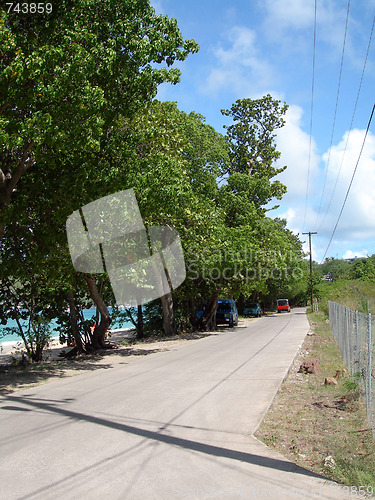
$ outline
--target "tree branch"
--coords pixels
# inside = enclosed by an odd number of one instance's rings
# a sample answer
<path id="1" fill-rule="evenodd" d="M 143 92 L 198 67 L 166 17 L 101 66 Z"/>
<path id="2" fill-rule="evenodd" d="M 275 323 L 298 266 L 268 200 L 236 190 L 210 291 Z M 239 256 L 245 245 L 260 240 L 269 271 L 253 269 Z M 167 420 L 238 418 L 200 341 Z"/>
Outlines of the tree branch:
<path id="1" fill-rule="evenodd" d="M 29 167 L 35 163 L 35 159 L 33 157 L 29 158 L 30 152 L 34 145 L 34 141 L 29 141 L 23 148 L 22 156 L 18 163 L 16 169 L 13 174 L 7 171 L 6 173 L 0 168 L 0 191 L 2 199 L 1 203 L 4 207 L 10 203 L 11 196 L 18 182 L 24 173 Z"/>

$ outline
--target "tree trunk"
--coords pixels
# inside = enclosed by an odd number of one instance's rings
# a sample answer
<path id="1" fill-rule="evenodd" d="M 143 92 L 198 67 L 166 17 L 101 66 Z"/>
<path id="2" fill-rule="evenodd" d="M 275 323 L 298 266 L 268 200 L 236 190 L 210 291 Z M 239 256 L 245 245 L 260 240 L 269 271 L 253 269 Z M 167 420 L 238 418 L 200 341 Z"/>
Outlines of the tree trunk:
<path id="1" fill-rule="evenodd" d="M 29 140 L 24 145 L 22 149 L 22 156 L 17 165 L 13 173 L 8 172 L 4 172 L 0 165 L 0 214 L 4 207 L 10 204 L 12 194 L 21 177 L 28 168 L 35 163 L 34 157 L 30 157 L 30 152 L 34 145 L 34 141 Z M 4 232 L 4 224 L 0 222 L 0 240 L 2 239 Z"/>
<path id="2" fill-rule="evenodd" d="M 85 348 L 79 331 L 78 324 L 78 319 L 76 307 L 74 297 L 73 291 L 69 291 L 67 295 L 67 299 L 69 304 L 70 312 L 70 319 L 72 330 L 73 335 L 75 342 L 76 349 L 78 353 L 85 353 Z"/>
<path id="3" fill-rule="evenodd" d="M 176 327 L 174 315 L 173 300 L 172 293 L 169 293 L 161 297 L 161 301 L 163 314 L 163 326 L 164 332 L 167 336 L 171 336 L 176 335 Z"/>
<path id="4" fill-rule="evenodd" d="M 137 308 L 137 314 L 138 318 L 136 322 L 130 310 L 131 309 L 125 309 L 131 321 L 135 327 L 136 329 L 136 336 L 137 340 L 144 338 L 143 316 L 143 312 L 142 305 L 138 305 Z"/>
<path id="5" fill-rule="evenodd" d="M 92 337 L 92 348 L 97 349 L 102 348 L 107 346 L 105 342 L 105 336 L 111 323 L 111 318 L 109 314 L 108 309 L 101 296 L 98 290 L 94 279 L 90 275 L 86 275 L 86 279 L 91 297 L 100 313 L 100 323 L 95 328 Z"/>
<path id="6" fill-rule="evenodd" d="M 214 292 L 210 298 L 208 302 L 202 318 L 202 323 L 201 321 L 202 328 L 206 331 L 210 329 L 216 329 L 216 312 L 218 304 L 219 292 Z"/>
<path id="7" fill-rule="evenodd" d="M 138 312 L 137 316 L 138 316 L 136 327 L 137 331 L 137 339 L 139 340 L 144 338 L 144 333 L 143 316 L 143 312 L 142 305 L 138 305 Z"/>

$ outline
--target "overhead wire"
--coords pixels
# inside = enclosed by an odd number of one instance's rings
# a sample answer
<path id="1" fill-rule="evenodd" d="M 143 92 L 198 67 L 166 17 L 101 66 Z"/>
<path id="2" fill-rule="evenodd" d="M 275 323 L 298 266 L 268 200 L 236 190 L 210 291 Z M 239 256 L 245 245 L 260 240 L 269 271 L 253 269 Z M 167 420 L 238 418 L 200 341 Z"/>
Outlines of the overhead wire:
<path id="1" fill-rule="evenodd" d="M 313 47 L 312 75 L 311 98 L 310 119 L 309 142 L 308 164 L 307 175 L 306 193 L 305 200 L 305 206 L 303 224 L 303 231 L 305 228 L 305 223 L 306 219 L 307 207 L 309 192 L 309 183 L 311 160 L 312 138 L 313 119 L 314 97 L 315 73 L 315 67 L 316 45 L 316 36 L 317 14 L 317 0 L 315 0 L 314 15 L 314 24 Z"/>
<path id="2" fill-rule="evenodd" d="M 337 113 L 339 98 L 341 83 L 343 65 L 345 49 L 347 32 L 349 16 L 350 6 L 350 0 L 348 0 L 345 28 L 343 45 L 342 52 L 340 68 L 338 86 L 334 114 L 332 130 L 331 135 L 330 144 L 328 152 L 328 157 L 326 166 L 323 186 L 322 193 L 319 206 L 318 213 L 315 225 L 317 226 L 322 206 L 327 178 L 329 168 L 330 158 L 334 135 Z"/>
<path id="3" fill-rule="evenodd" d="M 375 22 L 375 16 L 374 16 L 370 35 L 368 44 L 364 63 L 360 81 L 356 99 L 354 107 L 350 125 L 346 140 L 345 146 L 341 160 L 339 169 L 333 189 L 328 206 L 327 207 L 325 214 L 318 228 L 318 232 L 322 226 L 325 220 L 332 202 L 333 198 L 337 185 L 340 175 L 347 149 L 349 140 L 353 125 L 362 85 L 365 71 L 372 39 L 374 30 Z"/>
<path id="4" fill-rule="evenodd" d="M 332 241 L 338 225 L 346 203 L 354 178 L 364 147 L 366 139 L 368 134 L 375 109 L 375 105 L 374 103 L 370 117 L 365 134 L 362 144 L 361 148 L 352 176 L 346 195 L 343 203 L 337 220 L 324 255 L 321 262 L 323 262 L 327 254 L 329 248 Z"/>

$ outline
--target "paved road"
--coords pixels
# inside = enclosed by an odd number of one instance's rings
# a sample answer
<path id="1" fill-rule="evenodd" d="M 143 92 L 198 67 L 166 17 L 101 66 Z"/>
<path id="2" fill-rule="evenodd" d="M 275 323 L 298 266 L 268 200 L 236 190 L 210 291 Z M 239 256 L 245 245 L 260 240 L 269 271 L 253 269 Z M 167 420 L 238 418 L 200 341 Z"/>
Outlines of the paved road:
<path id="1" fill-rule="evenodd" d="M 0 499 L 137 499 L 220 498 L 344 498 L 339 487 L 295 466 L 254 438 L 253 434 L 270 404 L 308 330 L 308 323 L 303 309 L 295 309 L 292 313 L 254 319 L 245 326 L 226 330 L 202 339 L 182 344 L 170 351 L 152 354 L 129 362 L 125 356 L 123 364 L 35 387 L 0 399 L 0 443 L 1 449 L 0 482 Z"/>

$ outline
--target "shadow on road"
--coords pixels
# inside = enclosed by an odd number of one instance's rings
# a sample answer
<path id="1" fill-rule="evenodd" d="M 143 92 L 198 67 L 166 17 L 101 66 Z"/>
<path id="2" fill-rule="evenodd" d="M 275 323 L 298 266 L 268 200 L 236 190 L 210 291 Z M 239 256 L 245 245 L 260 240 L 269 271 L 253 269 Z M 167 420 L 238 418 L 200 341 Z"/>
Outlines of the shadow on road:
<path id="1" fill-rule="evenodd" d="M 79 372 L 83 372 L 93 371 L 101 369 L 108 369 L 113 367 L 111 357 L 116 356 L 120 356 L 125 358 L 131 356 L 144 356 L 158 352 L 170 350 L 162 344 L 176 340 L 195 340 L 214 335 L 218 335 L 221 333 L 217 331 L 215 332 L 196 332 L 183 334 L 170 337 L 152 336 L 146 337 L 139 345 L 137 349 L 138 341 L 127 332 L 127 337 L 117 335 L 113 335 L 115 342 L 110 342 L 113 348 L 100 350 L 92 354 L 83 355 L 77 358 L 69 358 L 59 357 L 55 356 L 52 360 L 48 360 L 40 363 L 28 364 L 25 366 L 20 363 L 13 363 L 0 359 L 0 395 L 5 395 L 13 393 L 18 389 L 25 388 L 30 385 L 37 385 L 53 378 L 63 378 Z M 157 343 L 157 347 L 153 348 L 146 348 L 147 344 Z M 57 355 L 66 350 L 66 348 L 56 349 Z M 122 344 L 121 341 L 126 341 L 129 345 L 128 347 Z"/>
<path id="2" fill-rule="evenodd" d="M 160 432 L 148 430 L 98 417 L 70 410 L 59 406 L 61 403 L 65 404 L 70 402 L 66 400 L 62 401 L 46 400 L 38 399 L 26 395 L 24 396 L 8 396 L 3 399 L 8 401 L 9 405 L 2 406 L 2 410 L 15 411 L 28 411 L 28 407 L 61 415 L 77 421 L 82 421 L 110 428 L 151 440 L 213 456 L 225 458 L 281 471 L 297 473 L 309 477 L 322 478 L 322 477 L 308 470 L 298 466 L 293 463 L 279 459 L 271 458 L 204 443 L 175 436 L 167 435 Z"/>
<path id="3" fill-rule="evenodd" d="M 49 363 L 31 364 L 26 366 L 0 365 L 0 386 L 0 395 L 4 396 L 29 385 L 37 385 L 46 381 L 52 378 L 65 378 L 67 371 L 92 371 L 98 369 L 107 369 L 113 366 L 110 364 L 99 364 L 86 360 L 62 360 Z"/>

